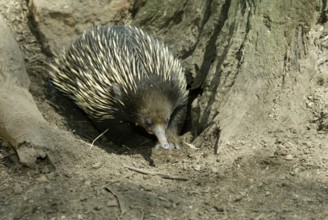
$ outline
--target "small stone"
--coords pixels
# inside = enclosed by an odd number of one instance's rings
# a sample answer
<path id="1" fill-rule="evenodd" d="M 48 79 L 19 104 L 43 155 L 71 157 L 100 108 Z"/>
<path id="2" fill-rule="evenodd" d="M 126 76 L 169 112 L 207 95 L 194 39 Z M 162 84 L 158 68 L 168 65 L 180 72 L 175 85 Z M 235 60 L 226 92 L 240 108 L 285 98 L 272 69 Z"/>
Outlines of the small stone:
<path id="1" fill-rule="evenodd" d="M 214 173 L 217 173 L 218 171 L 219 170 L 215 167 L 214 167 L 210 170 Z"/>
<path id="2" fill-rule="evenodd" d="M 49 180 L 53 180 L 55 176 L 55 174 L 56 173 L 52 172 L 47 174 L 46 175 Z"/>
<path id="3" fill-rule="evenodd" d="M 96 163 L 91 167 L 94 169 L 98 169 L 102 166 L 102 162 L 98 162 Z"/>
<path id="4" fill-rule="evenodd" d="M 286 155 L 285 159 L 288 160 L 293 160 L 293 155 L 289 154 L 287 155 Z"/>
<path id="5" fill-rule="evenodd" d="M 17 194 L 21 194 L 23 192 L 23 188 L 22 188 L 21 184 L 17 183 L 15 183 L 13 189 L 14 193 Z"/>
<path id="6" fill-rule="evenodd" d="M 96 211 L 100 211 L 101 209 L 101 207 L 99 206 L 95 206 L 94 209 Z"/>
<path id="7" fill-rule="evenodd" d="M 201 165 L 195 165 L 193 166 L 194 170 L 199 171 L 200 171 L 201 167 Z"/>
<path id="8" fill-rule="evenodd" d="M 90 180 L 86 180 L 88 181 L 85 181 L 85 185 L 90 186 L 92 182 Z"/>
<path id="9" fill-rule="evenodd" d="M 111 200 L 107 202 L 107 206 L 110 207 L 116 207 L 117 205 L 117 201 L 115 200 Z"/>
<path id="10" fill-rule="evenodd" d="M 49 181 L 46 175 L 41 175 L 35 180 L 37 180 L 41 182 L 49 182 Z"/>

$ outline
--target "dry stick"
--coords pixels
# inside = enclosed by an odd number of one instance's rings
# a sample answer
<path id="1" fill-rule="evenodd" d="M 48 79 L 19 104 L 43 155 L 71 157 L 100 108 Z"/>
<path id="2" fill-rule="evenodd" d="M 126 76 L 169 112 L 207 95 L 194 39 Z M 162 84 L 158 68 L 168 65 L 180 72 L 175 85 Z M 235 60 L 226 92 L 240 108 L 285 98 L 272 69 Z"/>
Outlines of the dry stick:
<path id="1" fill-rule="evenodd" d="M 126 211 L 126 209 L 125 209 L 123 204 L 119 199 L 116 193 L 112 192 L 114 191 L 112 190 L 108 187 L 104 187 L 105 190 L 111 193 L 112 193 L 112 195 L 116 198 L 121 214 L 124 214 Z"/>
<path id="2" fill-rule="evenodd" d="M 90 151 L 92 149 L 96 140 L 97 140 L 109 130 L 107 128 L 106 130 L 96 137 L 92 142 L 90 147 Z"/>
<path id="3" fill-rule="evenodd" d="M 164 179 L 179 180 L 183 181 L 187 181 L 188 179 L 188 178 L 180 176 L 175 176 L 161 173 L 157 172 L 153 172 L 142 169 L 137 168 L 128 166 L 126 165 L 123 166 L 129 169 L 137 172 L 140 173 L 148 175 L 155 175 L 159 176 Z"/>

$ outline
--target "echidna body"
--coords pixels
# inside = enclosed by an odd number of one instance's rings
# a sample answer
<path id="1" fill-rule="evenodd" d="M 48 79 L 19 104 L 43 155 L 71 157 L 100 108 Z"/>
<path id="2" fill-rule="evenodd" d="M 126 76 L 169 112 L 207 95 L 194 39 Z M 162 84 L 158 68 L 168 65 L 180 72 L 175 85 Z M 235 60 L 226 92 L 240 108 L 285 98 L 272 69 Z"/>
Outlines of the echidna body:
<path id="1" fill-rule="evenodd" d="M 83 34 L 62 54 L 56 57 L 55 61 L 52 65 L 51 78 L 55 86 L 65 94 L 74 100 L 76 104 L 92 118 L 100 121 L 110 119 L 114 119 L 118 121 L 134 123 L 143 127 L 148 133 L 156 135 L 160 145 L 164 148 L 176 147 L 174 138 L 178 133 L 185 116 L 185 109 L 188 93 L 186 89 L 186 81 L 182 66 L 165 45 L 137 28 L 129 26 L 114 25 L 96 28 Z"/>

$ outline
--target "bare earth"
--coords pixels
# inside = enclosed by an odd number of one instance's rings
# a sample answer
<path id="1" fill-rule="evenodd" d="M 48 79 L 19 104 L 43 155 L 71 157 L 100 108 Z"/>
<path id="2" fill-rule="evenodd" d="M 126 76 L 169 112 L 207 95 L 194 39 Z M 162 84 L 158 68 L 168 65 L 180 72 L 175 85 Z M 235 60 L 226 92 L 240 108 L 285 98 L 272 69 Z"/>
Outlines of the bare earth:
<path id="1" fill-rule="evenodd" d="M 56 150 L 47 159 L 38 161 L 36 168 L 21 167 L 13 153 L 4 142 L 0 142 L 0 219 L 328 219 L 328 153 L 327 130 L 317 131 L 310 122 L 298 130 L 279 129 L 277 124 L 263 131 L 263 135 L 254 135 L 251 130 L 244 134 L 239 140 L 227 144 L 223 154 L 214 154 L 214 140 L 203 140 L 206 145 L 199 149 L 194 149 L 186 144 L 178 151 L 153 150 L 149 148 L 137 149 L 119 148 L 115 147 L 103 137 L 90 144 L 99 134 L 85 116 L 68 101 L 52 93 L 47 86 L 47 74 L 44 63 L 48 60 L 42 53 L 39 45 L 28 27 L 27 9 L 24 1 L 0 0 L 0 11 L 7 20 L 26 58 L 27 69 L 32 83 L 30 90 L 46 120 L 63 131 L 65 143 L 58 142 Z M 317 90 L 317 96 L 328 95 Z M 309 98 L 309 107 L 315 97 Z"/>

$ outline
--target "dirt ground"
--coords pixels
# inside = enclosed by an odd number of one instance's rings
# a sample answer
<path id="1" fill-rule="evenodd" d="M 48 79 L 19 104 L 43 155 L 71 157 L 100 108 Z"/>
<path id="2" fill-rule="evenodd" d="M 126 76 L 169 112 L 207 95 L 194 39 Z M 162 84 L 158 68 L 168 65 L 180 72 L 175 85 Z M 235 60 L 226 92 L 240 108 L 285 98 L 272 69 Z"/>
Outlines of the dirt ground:
<path id="1" fill-rule="evenodd" d="M 58 142 L 58 146 L 48 159 L 38 161 L 36 168 L 28 168 L 20 165 L 15 155 L 5 143 L 0 141 L 0 219 L 258 219 L 328 219 L 328 152 L 327 129 L 312 129 L 313 124 L 304 124 L 308 129 L 281 129 L 276 125 L 264 130 L 261 136 L 250 131 L 242 135 L 239 140 L 226 144 L 224 154 L 214 154 L 214 140 L 204 140 L 205 146 L 195 149 L 186 144 L 179 151 L 154 150 L 146 147 L 139 149 L 118 148 L 102 137 L 91 144 L 99 134 L 93 127 L 89 120 L 73 105 L 50 91 L 47 82 L 47 74 L 44 63 L 49 59 L 41 53 L 40 46 L 28 27 L 28 13 L 25 1 L 0 0 L 0 11 L 8 22 L 25 56 L 27 68 L 31 81 L 31 91 L 42 114 L 49 123 L 63 131 L 65 143 Z"/>

